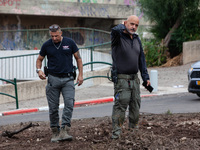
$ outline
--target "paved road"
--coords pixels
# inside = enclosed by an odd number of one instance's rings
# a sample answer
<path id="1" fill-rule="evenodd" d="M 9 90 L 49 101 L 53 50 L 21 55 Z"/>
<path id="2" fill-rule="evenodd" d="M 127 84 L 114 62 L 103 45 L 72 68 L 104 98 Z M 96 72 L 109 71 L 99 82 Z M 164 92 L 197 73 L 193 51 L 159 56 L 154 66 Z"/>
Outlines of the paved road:
<path id="1" fill-rule="evenodd" d="M 187 113 L 200 112 L 200 99 L 197 95 L 189 93 L 180 93 L 182 94 L 177 94 L 167 95 L 155 97 L 144 98 L 142 101 L 142 103 L 140 111 L 142 112 L 159 114 L 161 113 L 165 113 L 168 111 L 170 111 L 172 113 Z"/>
<path id="2" fill-rule="evenodd" d="M 166 113 L 168 110 L 172 113 L 186 113 L 199 112 L 200 104 L 200 98 L 195 95 L 196 94 L 184 93 L 180 93 L 182 94 L 177 94 L 160 96 L 144 98 L 142 98 L 142 102 L 140 112 L 143 113 L 156 113 L 154 114 Z M 74 108 L 73 119 L 89 118 L 96 117 L 111 116 L 113 103 L 104 103 L 106 104 L 101 104 L 97 105 L 80 107 Z M 0 117 L 0 125 L 4 125 L 9 124 L 24 122 L 33 121 L 49 121 L 48 114 L 47 110 L 46 112 L 41 112 L 25 114 L 18 115 L 4 116 Z"/>

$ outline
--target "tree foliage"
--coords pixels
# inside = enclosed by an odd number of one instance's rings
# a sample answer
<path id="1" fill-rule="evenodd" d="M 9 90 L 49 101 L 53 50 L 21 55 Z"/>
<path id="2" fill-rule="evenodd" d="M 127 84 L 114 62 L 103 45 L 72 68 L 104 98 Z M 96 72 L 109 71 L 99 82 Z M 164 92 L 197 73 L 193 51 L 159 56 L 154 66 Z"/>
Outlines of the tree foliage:
<path id="1" fill-rule="evenodd" d="M 155 24 L 150 30 L 153 34 L 155 38 L 160 40 L 163 39 L 164 45 L 165 46 L 169 48 L 170 53 L 172 57 L 178 55 L 182 50 L 182 43 L 186 41 L 188 41 L 200 39 L 200 0 L 167 0 L 163 1 L 157 0 L 140 0 L 141 7 L 145 15 L 146 17 L 147 15 L 148 20 Z"/>

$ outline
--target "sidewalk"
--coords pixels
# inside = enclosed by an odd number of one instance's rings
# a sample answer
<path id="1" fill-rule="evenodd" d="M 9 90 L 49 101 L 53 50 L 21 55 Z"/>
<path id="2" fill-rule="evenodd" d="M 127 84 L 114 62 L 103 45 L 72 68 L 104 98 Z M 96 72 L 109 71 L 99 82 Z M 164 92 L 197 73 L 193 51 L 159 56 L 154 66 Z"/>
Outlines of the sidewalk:
<path id="1" fill-rule="evenodd" d="M 188 80 L 187 79 L 187 70 L 190 68 L 191 64 L 186 64 L 188 65 L 184 65 L 175 67 L 169 67 L 161 68 L 163 67 L 152 68 L 148 68 L 149 75 L 151 71 L 152 70 L 157 70 L 158 72 L 158 85 L 157 92 L 154 92 L 150 93 L 141 85 L 141 97 L 157 96 L 159 95 L 172 94 L 184 92 L 188 92 L 187 89 Z M 80 88 L 76 87 L 75 100 L 75 107 L 76 107 L 93 103 L 97 103 L 112 102 L 113 100 L 113 95 L 114 91 L 112 82 L 108 81 L 107 83 L 102 84 L 89 87 L 85 88 Z M 12 114 L 16 114 L 41 111 L 46 111 L 48 110 L 48 106 L 47 101 L 45 96 L 44 98 L 28 100 L 19 102 L 19 108 L 20 109 L 16 110 L 16 104 L 15 102 L 3 104 L 0 104 L 0 116 L 8 115 Z M 61 95 L 60 108 L 63 108 L 63 100 Z M 140 79 L 141 84 L 143 80 Z M 140 73 L 139 72 L 139 76 L 140 78 Z"/>

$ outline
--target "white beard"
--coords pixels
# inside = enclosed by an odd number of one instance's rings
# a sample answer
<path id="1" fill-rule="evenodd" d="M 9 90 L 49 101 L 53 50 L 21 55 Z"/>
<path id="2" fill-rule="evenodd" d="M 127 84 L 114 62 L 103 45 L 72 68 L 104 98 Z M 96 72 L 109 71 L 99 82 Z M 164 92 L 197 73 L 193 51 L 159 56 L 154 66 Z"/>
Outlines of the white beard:
<path id="1" fill-rule="evenodd" d="M 132 35 L 133 34 L 136 32 L 134 30 L 133 32 L 126 28 L 127 32 Z"/>

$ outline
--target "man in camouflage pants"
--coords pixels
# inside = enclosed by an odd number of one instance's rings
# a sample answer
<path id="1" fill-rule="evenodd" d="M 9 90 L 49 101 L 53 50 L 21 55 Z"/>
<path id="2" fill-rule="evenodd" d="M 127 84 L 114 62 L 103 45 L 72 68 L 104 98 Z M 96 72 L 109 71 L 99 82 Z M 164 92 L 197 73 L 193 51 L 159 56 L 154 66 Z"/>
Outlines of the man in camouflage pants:
<path id="1" fill-rule="evenodd" d="M 124 24 L 120 24 L 112 28 L 111 37 L 112 42 L 112 46 L 113 72 L 117 72 L 116 79 L 113 74 L 113 78 L 118 80 L 113 80 L 114 84 L 114 94 L 115 100 L 113 108 L 112 119 L 112 125 L 113 129 L 111 139 L 119 139 L 121 132 L 121 128 L 123 124 L 125 119 L 125 115 L 127 107 L 129 106 L 129 127 L 132 131 L 139 127 L 137 126 L 139 119 L 139 112 L 141 100 L 140 95 L 140 82 L 137 74 L 139 69 L 140 70 L 143 81 L 146 82 L 146 86 L 150 85 L 149 77 L 146 66 L 145 58 L 141 42 L 137 34 L 135 33 L 139 24 L 139 18 L 134 15 L 128 17 Z"/>

